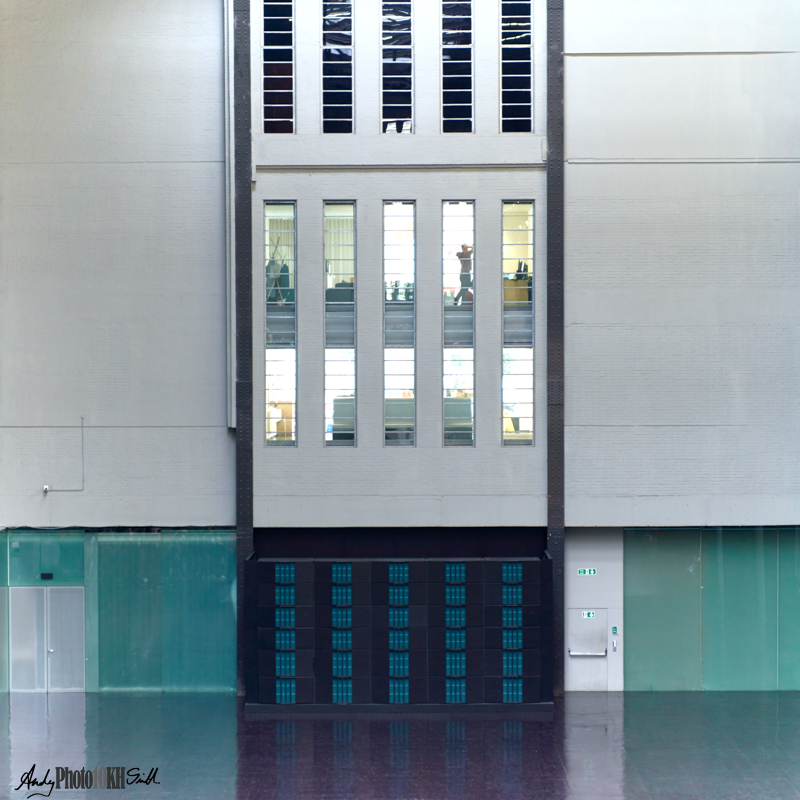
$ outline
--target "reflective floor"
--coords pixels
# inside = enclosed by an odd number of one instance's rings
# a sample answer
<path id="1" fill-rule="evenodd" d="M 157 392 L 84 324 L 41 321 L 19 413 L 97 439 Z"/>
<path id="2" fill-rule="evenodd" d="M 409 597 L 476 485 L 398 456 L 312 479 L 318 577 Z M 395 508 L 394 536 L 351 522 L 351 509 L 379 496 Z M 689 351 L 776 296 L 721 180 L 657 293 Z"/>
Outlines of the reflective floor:
<path id="1" fill-rule="evenodd" d="M 232 696 L 177 694 L 11 695 L 0 698 L 0 798 L 23 798 L 49 787 L 18 787 L 23 776 L 55 780 L 57 766 L 73 770 L 115 767 L 139 770 L 143 779 L 157 766 L 156 783 L 126 786 L 127 797 L 200 799 L 271 798 L 322 800 L 329 798 L 389 798 L 401 800 L 550 798 L 680 800 L 685 797 L 712 800 L 800 798 L 800 693 L 706 693 L 615 694 L 573 694 L 557 705 L 555 722 L 529 722 L 516 719 L 445 716 L 394 718 L 349 717 L 244 721 Z M 104 797 L 91 790 L 53 788 L 51 798 Z"/>

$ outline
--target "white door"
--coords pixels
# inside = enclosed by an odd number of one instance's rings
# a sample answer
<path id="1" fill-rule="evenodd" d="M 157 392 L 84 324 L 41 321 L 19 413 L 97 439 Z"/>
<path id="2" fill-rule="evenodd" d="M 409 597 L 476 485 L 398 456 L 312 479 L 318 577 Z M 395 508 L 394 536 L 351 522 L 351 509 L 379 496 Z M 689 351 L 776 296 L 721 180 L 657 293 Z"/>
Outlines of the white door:
<path id="1" fill-rule="evenodd" d="M 566 646 L 571 689 L 581 691 L 608 691 L 608 610 L 603 608 L 568 608 L 566 615 Z"/>
<path id="2" fill-rule="evenodd" d="M 74 691 L 81 692 L 85 690 L 84 587 L 9 587 L 10 691 Z"/>

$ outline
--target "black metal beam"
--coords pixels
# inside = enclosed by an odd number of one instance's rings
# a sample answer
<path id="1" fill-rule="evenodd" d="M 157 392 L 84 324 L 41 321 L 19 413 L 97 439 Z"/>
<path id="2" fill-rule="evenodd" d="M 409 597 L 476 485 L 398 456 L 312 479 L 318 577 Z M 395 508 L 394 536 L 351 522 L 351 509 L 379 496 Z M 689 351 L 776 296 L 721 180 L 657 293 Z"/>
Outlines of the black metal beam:
<path id="1" fill-rule="evenodd" d="M 553 560 L 553 652 L 554 656 L 553 687 L 556 694 L 562 693 L 564 685 L 564 490 L 565 468 L 564 437 L 564 56 L 564 19 L 563 0 L 547 0 L 547 137 L 548 147 L 547 170 L 547 341 L 548 525 L 547 532 L 548 550 Z"/>
<path id="2" fill-rule="evenodd" d="M 246 670 L 245 585 L 244 561 L 253 553 L 253 392 L 252 369 L 252 274 L 251 125 L 250 0 L 234 0 L 234 52 L 233 56 L 234 126 L 234 207 L 236 350 L 236 514 L 237 538 L 237 692 L 244 695 Z"/>

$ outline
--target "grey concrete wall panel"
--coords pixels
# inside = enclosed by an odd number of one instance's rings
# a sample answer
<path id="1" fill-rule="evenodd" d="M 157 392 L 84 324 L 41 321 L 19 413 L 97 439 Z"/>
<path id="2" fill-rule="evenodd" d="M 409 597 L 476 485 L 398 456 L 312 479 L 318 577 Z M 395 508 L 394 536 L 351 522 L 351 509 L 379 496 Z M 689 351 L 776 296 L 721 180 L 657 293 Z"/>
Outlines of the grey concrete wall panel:
<path id="1" fill-rule="evenodd" d="M 612 53 L 716 53 L 800 51 L 800 6 L 793 0 L 653 0 L 644 3 L 638 0 L 570 0 L 566 5 L 566 52 L 575 54 Z"/>
<path id="2" fill-rule="evenodd" d="M 543 170 L 329 171 L 258 173 L 253 210 L 254 220 L 263 220 L 263 202 L 272 199 L 297 199 L 298 406 L 296 447 L 266 447 L 264 401 L 264 266 L 257 259 L 254 265 L 253 310 L 254 368 L 254 519 L 256 527 L 419 526 L 542 526 L 546 519 L 546 450 L 543 433 L 546 418 L 545 281 L 545 176 Z M 459 199 L 476 199 L 476 278 L 481 289 L 476 302 L 476 446 L 472 448 L 442 448 L 441 201 Z M 357 350 L 358 443 L 356 448 L 325 448 L 323 436 L 323 347 L 322 212 L 324 199 L 356 199 L 358 263 Z M 387 448 L 383 446 L 382 301 L 382 204 L 384 199 L 416 199 L 417 255 L 417 447 Z M 538 432 L 535 447 L 501 447 L 501 357 L 501 282 L 499 272 L 502 199 L 536 199 L 535 308 L 535 412 Z M 264 224 L 254 223 L 253 253 L 264 253 Z"/>
<path id="3" fill-rule="evenodd" d="M 800 158 L 800 53 L 775 53 L 626 57 L 571 57 L 567 59 L 567 158 L 571 161 L 578 159 L 648 159 L 775 160 Z"/>
<path id="4" fill-rule="evenodd" d="M 800 515 L 800 475 L 795 450 L 800 424 L 797 407 L 800 334 L 796 320 L 800 250 L 800 111 L 796 100 L 800 86 L 800 6 L 788 0 L 717 0 L 638 3 L 626 0 L 591 3 L 575 0 L 567 7 L 566 330 L 566 522 L 568 526 L 649 526 L 794 524 Z"/>
<path id="5" fill-rule="evenodd" d="M 793 524 L 800 514 L 800 475 L 794 445 L 800 433 L 798 406 L 800 338 L 795 312 L 800 296 L 800 205 L 797 194 L 800 166 L 783 164 L 679 165 L 574 165 L 567 169 L 567 384 L 567 525 L 692 525 Z"/>
<path id="6" fill-rule="evenodd" d="M 183 2 L 92 2 L 75 7 L 54 2 L 1 4 L 0 14 L 0 158 L 0 428 L 0 525 L 230 525 L 234 519 L 232 442 L 226 426 L 226 308 L 223 123 L 223 14 L 216 0 L 195 2 L 189 15 Z M 73 489 L 80 480 L 78 436 L 81 416 L 85 417 L 85 490 L 73 493 L 42 493 L 43 484 Z"/>

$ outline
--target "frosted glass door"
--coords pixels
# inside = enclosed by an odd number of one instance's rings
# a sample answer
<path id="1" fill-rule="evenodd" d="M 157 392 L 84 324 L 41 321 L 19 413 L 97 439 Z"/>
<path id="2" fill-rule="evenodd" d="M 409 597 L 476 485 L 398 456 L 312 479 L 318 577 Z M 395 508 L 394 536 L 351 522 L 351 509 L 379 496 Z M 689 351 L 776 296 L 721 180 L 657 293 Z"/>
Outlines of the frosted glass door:
<path id="1" fill-rule="evenodd" d="M 84 587 L 47 587 L 48 665 L 48 691 L 84 691 L 85 685 L 84 610 Z"/>
<path id="2" fill-rule="evenodd" d="M 9 595 L 10 687 L 12 691 L 45 691 L 47 686 L 45 633 L 46 627 L 46 589 L 37 587 L 10 587 Z"/>
<path id="3" fill-rule="evenodd" d="M 85 691 L 84 602 L 84 587 L 9 587 L 10 691 Z"/>

